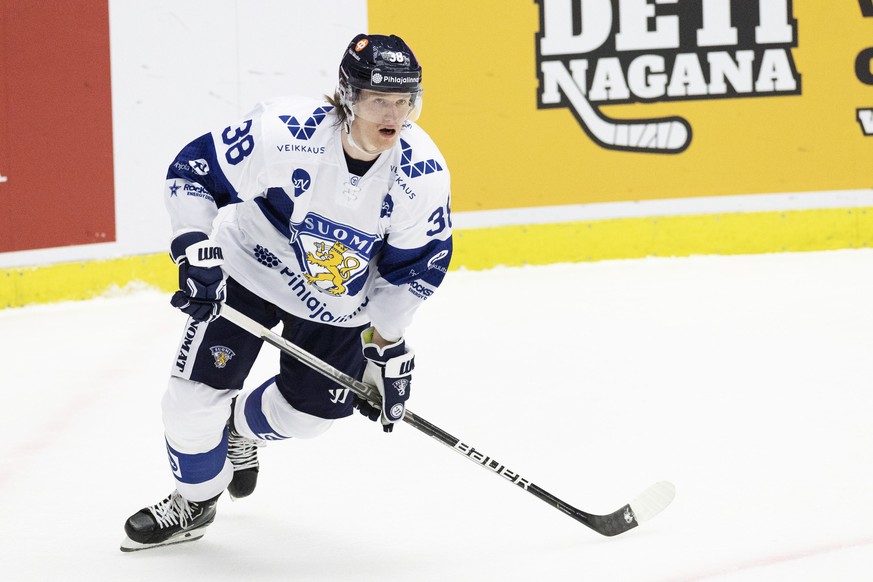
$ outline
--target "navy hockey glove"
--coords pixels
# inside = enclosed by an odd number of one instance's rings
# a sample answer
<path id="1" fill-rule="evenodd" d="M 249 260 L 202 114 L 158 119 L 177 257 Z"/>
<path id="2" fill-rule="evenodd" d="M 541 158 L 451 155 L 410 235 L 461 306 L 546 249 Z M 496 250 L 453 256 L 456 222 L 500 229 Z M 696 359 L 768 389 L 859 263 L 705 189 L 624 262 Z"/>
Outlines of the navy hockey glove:
<path id="1" fill-rule="evenodd" d="M 224 261 L 221 247 L 201 233 L 188 233 L 174 240 L 172 250 L 177 249 L 177 241 L 183 244 L 194 238 L 202 239 L 185 247 L 184 255 L 175 258 L 179 268 L 179 290 L 171 297 L 171 305 L 179 309 L 197 321 L 210 322 L 218 318 L 222 304 L 225 299 L 225 285 L 224 274 L 220 266 Z"/>
<path id="2" fill-rule="evenodd" d="M 403 418 L 405 411 L 405 402 L 410 398 L 412 372 L 414 368 L 414 351 L 406 346 L 403 339 L 381 348 L 371 340 L 375 329 L 371 327 L 362 332 L 363 353 L 367 361 L 364 377 L 364 381 L 378 388 L 382 401 L 381 407 L 356 396 L 354 406 L 372 421 L 381 420 L 384 432 L 391 432 L 395 423 Z"/>

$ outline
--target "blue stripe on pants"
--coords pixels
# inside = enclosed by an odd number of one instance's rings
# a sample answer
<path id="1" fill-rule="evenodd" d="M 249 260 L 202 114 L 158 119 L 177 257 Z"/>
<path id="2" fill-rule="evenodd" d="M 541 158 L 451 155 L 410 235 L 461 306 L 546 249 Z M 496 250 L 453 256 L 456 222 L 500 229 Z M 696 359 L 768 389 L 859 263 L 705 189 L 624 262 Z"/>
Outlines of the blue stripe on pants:
<path id="1" fill-rule="evenodd" d="M 203 483 L 215 478 L 221 471 L 224 466 L 227 454 L 228 440 L 227 430 L 225 430 L 219 444 L 213 449 L 204 453 L 188 454 L 177 451 L 167 443 L 167 450 L 171 469 L 176 479 L 182 483 L 191 484 Z"/>
<path id="2" fill-rule="evenodd" d="M 270 425 L 263 412 L 262 399 L 266 388 L 275 383 L 275 378 L 271 378 L 253 391 L 247 396 L 244 407 L 244 413 L 246 421 L 250 430 L 261 439 L 266 440 L 281 440 L 290 438 L 277 433 L 274 428 Z"/>

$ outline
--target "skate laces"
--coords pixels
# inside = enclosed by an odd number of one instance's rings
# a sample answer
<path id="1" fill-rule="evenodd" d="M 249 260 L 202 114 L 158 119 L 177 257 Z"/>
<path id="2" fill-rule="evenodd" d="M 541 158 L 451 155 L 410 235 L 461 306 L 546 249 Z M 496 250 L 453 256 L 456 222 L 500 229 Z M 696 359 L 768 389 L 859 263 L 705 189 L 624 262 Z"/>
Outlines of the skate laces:
<path id="1" fill-rule="evenodd" d="M 177 524 L 184 529 L 193 518 L 193 513 L 194 509 L 198 504 L 193 502 L 189 502 L 175 490 L 172 494 L 158 504 L 148 507 L 148 509 L 152 514 L 161 528 L 166 528 Z"/>
<path id="2" fill-rule="evenodd" d="M 258 469 L 257 449 L 262 445 L 256 441 L 246 438 L 238 434 L 235 430 L 231 429 L 228 434 L 228 458 L 234 467 L 234 470 L 252 469 Z"/>

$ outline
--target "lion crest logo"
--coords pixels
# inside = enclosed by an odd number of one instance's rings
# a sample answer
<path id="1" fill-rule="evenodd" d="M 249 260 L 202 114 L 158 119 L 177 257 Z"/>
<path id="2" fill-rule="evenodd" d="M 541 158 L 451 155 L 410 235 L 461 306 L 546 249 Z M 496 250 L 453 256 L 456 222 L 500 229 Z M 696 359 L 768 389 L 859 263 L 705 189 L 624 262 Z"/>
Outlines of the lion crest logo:
<path id="1" fill-rule="evenodd" d="M 210 351 L 214 359 L 214 366 L 221 369 L 225 368 L 229 361 L 235 356 L 235 352 L 224 346 L 212 346 Z"/>
<path id="2" fill-rule="evenodd" d="M 325 291 L 337 296 L 345 293 L 347 289 L 345 284 L 353 272 L 360 267 L 361 263 L 356 257 L 344 255 L 349 251 L 348 247 L 339 241 L 335 241 L 330 247 L 326 249 L 326 242 L 315 242 L 315 252 L 306 252 L 306 259 L 307 263 L 326 270 L 313 275 L 307 274 L 303 275 L 311 285 L 324 280 L 331 285 Z"/>

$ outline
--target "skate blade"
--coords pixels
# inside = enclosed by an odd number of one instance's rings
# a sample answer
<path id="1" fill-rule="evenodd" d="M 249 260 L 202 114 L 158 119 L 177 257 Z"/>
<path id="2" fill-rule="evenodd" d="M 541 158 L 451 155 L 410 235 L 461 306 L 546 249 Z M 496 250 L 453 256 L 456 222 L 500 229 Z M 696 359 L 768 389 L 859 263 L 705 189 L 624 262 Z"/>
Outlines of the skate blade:
<path id="1" fill-rule="evenodd" d="M 205 535 L 205 527 L 201 529 L 179 533 L 160 543 L 145 544 L 134 541 L 125 536 L 120 545 L 121 552 L 132 552 L 179 544 L 199 540 Z"/>

